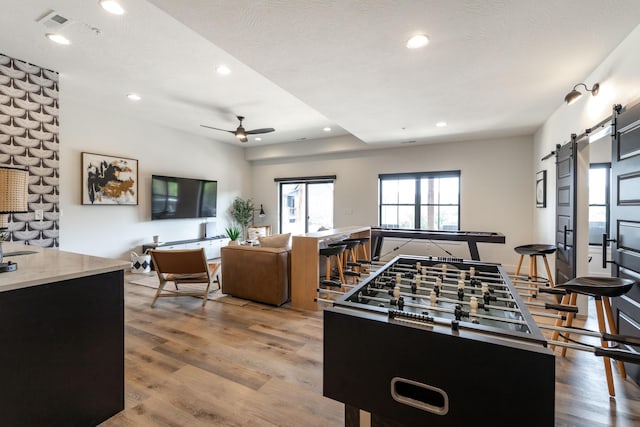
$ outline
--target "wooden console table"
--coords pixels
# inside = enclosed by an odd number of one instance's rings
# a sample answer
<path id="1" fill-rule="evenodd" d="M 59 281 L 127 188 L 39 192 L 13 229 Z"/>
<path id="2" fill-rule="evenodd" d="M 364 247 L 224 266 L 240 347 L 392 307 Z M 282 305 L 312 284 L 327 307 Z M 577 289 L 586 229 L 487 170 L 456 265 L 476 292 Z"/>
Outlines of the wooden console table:
<path id="1" fill-rule="evenodd" d="M 371 237 L 371 226 L 352 226 L 305 234 L 292 237 L 291 268 L 291 306 L 295 308 L 318 311 L 318 305 L 315 301 L 319 284 L 320 269 L 319 264 L 319 250 L 322 242 L 339 240 L 345 238 Z M 369 243 L 365 246 L 370 254 L 370 245 Z"/>
<path id="2" fill-rule="evenodd" d="M 18 264 L 18 270 L 0 274 L 0 334 L 2 341 L 0 352 L 0 377 L 2 381 L 0 392 L 0 424 L 16 426 L 67 425 L 97 425 L 124 409 L 124 269 L 130 266 L 128 262 L 60 251 L 56 249 L 3 243 L 5 260 Z"/>

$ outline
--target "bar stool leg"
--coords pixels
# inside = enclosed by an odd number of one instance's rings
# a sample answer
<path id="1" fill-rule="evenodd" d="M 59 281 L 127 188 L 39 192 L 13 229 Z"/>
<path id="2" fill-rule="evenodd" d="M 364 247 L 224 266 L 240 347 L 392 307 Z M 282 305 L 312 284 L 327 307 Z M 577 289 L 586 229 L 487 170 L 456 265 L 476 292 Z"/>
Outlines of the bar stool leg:
<path id="1" fill-rule="evenodd" d="M 531 295 L 537 294 L 537 287 L 534 283 L 537 279 L 537 259 L 535 255 L 529 255 L 529 286 Z M 528 296 L 528 301 L 532 301 L 532 296 Z"/>
<path id="2" fill-rule="evenodd" d="M 616 328 L 610 302 L 609 297 L 602 297 L 603 302 L 608 323 L 610 332 L 615 335 L 619 334 Z M 626 370 L 623 362 L 617 359 L 617 363 L 619 368 L 620 374 L 623 379 L 626 379 Z"/>
<path id="3" fill-rule="evenodd" d="M 331 280 L 331 258 L 330 256 L 326 256 L 325 259 L 325 279 L 327 280 Z"/>
<path id="4" fill-rule="evenodd" d="M 519 277 L 520 272 L 524 257 L 524 255 L 520 255 L 519 261 L 516 269 L 515 274 L 516 280 L 518 280 L 518 275 Z"/>
<path id="5" fill-rule="evenodd" d="M 603 361 L 604 365 L 608 388 L 610 396 L 615 396 L 615 392 L 611 365 L 609 357 L 603 357 Z M 604 316 L 603 311 L 603 305 L 601 297 L 595 297 L 595 304 L 599 329 L 600 333 L 606 333 L 606 328 Z M 603 348 L 608 348 L 608 342 L 602 339 L 601 344 Z"/>
<path id="6" fill-rule="evenodd" d="M 338 273 L 340 279 L 340 283 L 343 284 L 347 283 L 346 282 L 343 274 L 343 270 L 340 259 L 338 258 L 336 258 L 336 262 Z"/>
<path id="7" fill-rule="evenodd" d="M 547 276 L 548 281 L 550 286 L 553 287 L 555 286 L 554 283 L 550 269 L 547 258 L 545 254 L 542 254 L 543 260 L 545 265 Z"/>
<path id="8" fill-rule="evenodd" d="M 564 305 L 568 305 L 570 301 L 573 294 L 566 293 L 568 294 L 563 295 L 562 299 L 560 303 Z M 551 340 L 553 341 L 557 341 L 559 336 L 559 332 L 555 330 L 552 334 Z M 564 326 L 564 321 L 561 319 L 557 319 L 555 322 L 555 326 L 558 327 Z M 554 345 L 550 345 L 549 347 L 551 351 L 555 351 L 555 347 Z M 558 312 L 559 316 L 562 312 Z"/>
<path id="9" fill-rule="evenodd" d="M 572 327 L 572 323 L 575 316 L 575 313 L 570 312 L 568 313 L 567 314 L 567 319 L 564 326 L 569 328 Z M 577 293 L 572 293 L 569 300 L 568 304 L 574 306 L 577 304 Z M 568 347 L 563 347 L 561 351 L 561 356 L 564 357 L 566 356 L 567 348 Z M 568 338 L 571 334 L 566 333 L 566 337 L 564 338 L 564 342 L 568 342 Z"/>

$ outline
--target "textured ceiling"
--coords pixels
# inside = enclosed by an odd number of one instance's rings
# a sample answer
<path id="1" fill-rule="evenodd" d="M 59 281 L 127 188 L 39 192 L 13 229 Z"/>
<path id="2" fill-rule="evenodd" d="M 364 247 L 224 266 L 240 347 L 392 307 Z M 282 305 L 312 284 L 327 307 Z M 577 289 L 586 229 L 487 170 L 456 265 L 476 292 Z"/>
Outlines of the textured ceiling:
<path id="1" fill-rule="evenodd" d="M 565 93 L 588 75 L 640 22 L 640 0 L 550 0 L 416 1 L 240 0 L 121 0 L 127 12 L 122 18 L 108 15 L 97 6 L 97 0 L 3 0 L 0 21 L 0 52 L 60 71 L 63 83 L 99 99 L 105 107 L 234 144 L 232 135 L 199 127 L 200 123 L 232 130 L 237 125 L 235 115 L 246 115 L 245 128 L 275 127 L 277 131 L 263 136 L 263 142 L 248 141 L 248 146 L 350 134 L 374 147 L 413 140 L 422 143 L 496 136 L 531 134 L 562 102 Z M 74 44 L 55 47 L 42 37 L 43 29 L 34 19 L 50 8 L 77 21 L 66 29 Z M 432 40 L 426 48 L 410 51 L 403 45 L 414 32 L 426 32 Z M 219 63 L 227 63 L 234 72 L 225 78 L 212 72 Z M 125 92 L 140 91 L 144 100 L 132 106 L 124 97 Z M 321 130 L 325 125 L 334 128 L 330 135 Z M 447 121 L 448 127 L 435 127 L 437 121 Z M 99 36 L 90 27 L 101 28 Z"/>

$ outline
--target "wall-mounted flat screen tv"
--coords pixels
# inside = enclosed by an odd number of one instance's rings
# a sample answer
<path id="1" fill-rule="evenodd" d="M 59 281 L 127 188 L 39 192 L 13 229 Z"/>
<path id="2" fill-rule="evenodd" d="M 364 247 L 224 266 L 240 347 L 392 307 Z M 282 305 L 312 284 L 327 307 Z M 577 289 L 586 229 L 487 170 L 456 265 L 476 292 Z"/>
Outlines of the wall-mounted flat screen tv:
<path id="1" fill-rule="evenodd" d="M 152 220 L 163 219 L 173 219 L 196 218 L 216 217 L 217 199 L 217 181 L 156 175 L 152 175 L 151 198 L 151 214 Z"/>

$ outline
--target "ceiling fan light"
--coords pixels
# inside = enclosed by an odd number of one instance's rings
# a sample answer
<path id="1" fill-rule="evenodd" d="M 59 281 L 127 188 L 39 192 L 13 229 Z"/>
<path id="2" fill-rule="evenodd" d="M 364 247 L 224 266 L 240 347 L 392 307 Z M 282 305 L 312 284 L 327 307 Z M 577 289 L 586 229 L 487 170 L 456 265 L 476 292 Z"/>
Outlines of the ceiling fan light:
<path id="1" fill-rule="evenodd" d="M 228 66 L 224 65 L 221 65 L 216 68 L 216 72 L 221 75 L 229 75 L 231 72 L 230 68 Z"/>
<path id="2" fill-rule="evenodd" d="M 108 12 L 115 15 L 120 15 L 124 14 L 125 10 L 122 7 L 117 1 L 113 0 L 99 0 L 99 3 L 102 8 Z"/>
<path id="3" fill-rule="evenodd" d="M 412 49 L 416 49 L 425 46 L 429 43 L 429 38 L 424 34 L 418 34 L 413 36 L 407 41 L 406 46 L 407 48 Z"/>

